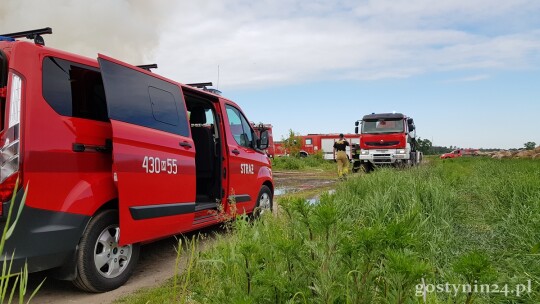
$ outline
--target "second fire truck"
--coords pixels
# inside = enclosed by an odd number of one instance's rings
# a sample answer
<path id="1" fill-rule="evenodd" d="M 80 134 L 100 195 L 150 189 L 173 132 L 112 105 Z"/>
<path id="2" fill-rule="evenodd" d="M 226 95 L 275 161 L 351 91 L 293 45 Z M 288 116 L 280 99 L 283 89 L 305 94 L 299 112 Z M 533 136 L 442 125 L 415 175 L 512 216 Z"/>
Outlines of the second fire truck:
<path id="1" fill-rule="evenodd" d="M 298 140 L 301 142 L 300 149 L 300 156 L 305 157 L 319 153 L 322 153 L 323 158 L 327 160 L 335 160 L 336 155 L 333 146 L 335 142 L 339 139 L 339 133 L 331 133 L 327 134 L 311 134 L 298 136 Z M 284 147 L 281 142 L 275 142 L 275 151 L 277 156 L 289 155 L 289 151 Z M 352 145 L 357 144 L 360 142 L 358 134 L 344 134 L 345 139 Z M 351 147 L 347 147 L 346 152 L 350 159 L 352 159 L 352 152 Z"/>
<path id="2" fill-rule="evenodd" d="M 416 129 L 412 118 L 400 113 L 386 113 L 374 114 L 365 115 L 361 120 L 356 122 L 355 133 L 360 133 L 360 144 L 356 147 L 354 165 L 353 167 L 355 171 L 362 166 L 364 170 L 368 172 L 373 170 L 375 166 L 383 165 L 402 166 L 411 166 L 418 165 L 422 159 L 422 152 L 417 150 Z"/>

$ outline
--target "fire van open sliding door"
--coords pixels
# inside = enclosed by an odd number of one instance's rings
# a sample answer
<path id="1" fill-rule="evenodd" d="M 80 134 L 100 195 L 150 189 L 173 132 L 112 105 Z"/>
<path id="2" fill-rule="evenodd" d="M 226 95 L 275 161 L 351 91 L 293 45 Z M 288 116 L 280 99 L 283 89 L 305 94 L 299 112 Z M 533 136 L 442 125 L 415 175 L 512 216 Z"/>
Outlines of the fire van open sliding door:
<path id="1" fill-rule="evenodd" d="M 108 112 L 112 127 L 113 176 L 117 185 L 119 201 L 120 244 L 127 244 L 156 239 L 161 237 L 175 234 L 190 228 L 193 222 L 195 206 L 196 179 L 195 168 L 195 147 L 190 135 L 190 131 L 185 104 L 180 86 L 169 80 L 105 56 L 99 55 L 99 62 L 105 89 Z"/>

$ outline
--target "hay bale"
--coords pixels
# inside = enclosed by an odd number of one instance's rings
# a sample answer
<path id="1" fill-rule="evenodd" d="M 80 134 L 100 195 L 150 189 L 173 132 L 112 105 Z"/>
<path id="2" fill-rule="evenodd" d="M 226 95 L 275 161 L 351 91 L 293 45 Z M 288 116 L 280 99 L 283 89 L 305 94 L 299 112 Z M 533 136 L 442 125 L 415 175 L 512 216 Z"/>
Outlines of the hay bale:
<path id="1" fill-rule="evenodd" d="M 513 155 L 513 157 L 518 158 L 528 158 L 533 156 L 531 155 L 537 154 L 533 152 L 535 151 L 530 150 L 526 151 L 520 151 L 517 153 Z"/>
<path id="2" fill-rule="evenodd" d="M 502 150 L 495 152 L 492 156 L 492 158 L 499 159 L 505 158 L 509 158 L 512 157 L 512 153 L 508 151 Z"/>

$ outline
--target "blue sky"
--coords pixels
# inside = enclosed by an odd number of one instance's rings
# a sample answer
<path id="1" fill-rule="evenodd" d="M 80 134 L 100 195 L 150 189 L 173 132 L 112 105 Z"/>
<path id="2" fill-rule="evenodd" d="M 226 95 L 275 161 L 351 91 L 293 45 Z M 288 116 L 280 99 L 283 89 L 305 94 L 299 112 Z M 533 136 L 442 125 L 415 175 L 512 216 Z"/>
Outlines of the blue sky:
<path id="1" fill-rule="evenodd" d="M 504 148 L 521 147 L 525 141 L 534 141 L 540 145 L 540 71 L 510 72 L 493 74 L 490 78 L 477 81 L 452 81 L 458 76 L 445 73 L 416 76 L 405 79 L 391 79 L 370 81 L 322 82 L 280 87 L 273 90 L 264 89 L 238 90 L 230 91 L 227 95 L 239 102 L 251 119 L 257 122 L 264 121 L 273 123 L 276 134 L 287 134 L 288 127 L 301 134 L 339 132 L 354 133 L 354 122 L 365 114 L 398 111 L 411 116 L 415 119 L 418 137 L 430 139 L 435 145 L 470 147 L 493 147 Z"/>
<path id="2" fill-rule="evenodd" d="M 251 121 L 273 124 L 276 138 L 283 136 L 291 129 L 302 134 L 310 133 L 353 132 L 355 121 L 367 113 L 396 111 L 415 117 L 419 137 L 430 139 L 439 146 L 520 148 L 527 141 L 540 142 L 540 4 L 537 0 L 494 1 L 490 0 L 407 0 L 347 0 L 325 1 L 276 0 L 182 1 L 99 0 L 91 1 L 57 0 L 53 1 L 5 0 L 0 8 L 0 27 L 6 32 L 23 30 L 32 27 L 52 26 L 55 34 L 46 38 L 48 45 L 92 57 L 102 53 L 135 64 L 156 62 L 159 66 L 158 73 L 184 83 L 213 81 L 217 86 L 219 69 L 219 90 L 242 106 Z"/>

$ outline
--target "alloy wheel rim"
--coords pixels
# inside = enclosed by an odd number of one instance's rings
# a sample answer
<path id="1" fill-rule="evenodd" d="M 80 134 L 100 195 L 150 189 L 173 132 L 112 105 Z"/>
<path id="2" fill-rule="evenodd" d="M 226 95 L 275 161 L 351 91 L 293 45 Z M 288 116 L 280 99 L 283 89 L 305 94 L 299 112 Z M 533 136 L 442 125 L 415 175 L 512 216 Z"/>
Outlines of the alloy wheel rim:
<path id="1" fill-rule="evenodd" d="M 118 225 L 110 225 L 101 232 L 95 245 L 94 252 L 94 264 L 99 274 L 104 277 L 109 279 L 117 277 L 125 271 L 131 259 L 132 253 L 132 245 L 119 246 L 118 240 L 119 242 L 120 230 Z"/>
<path id="2" fill-rule="evenodd" d="M 259 201 L 259 203 L 260 213 L 264 213 L 266 211 L 270 210 L 271 206 L 271 202 L 270 197 L 268 193 L 263 193 L 260 198 Z"/>

